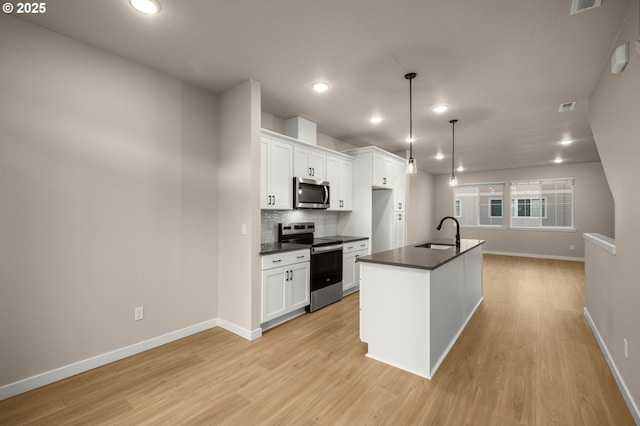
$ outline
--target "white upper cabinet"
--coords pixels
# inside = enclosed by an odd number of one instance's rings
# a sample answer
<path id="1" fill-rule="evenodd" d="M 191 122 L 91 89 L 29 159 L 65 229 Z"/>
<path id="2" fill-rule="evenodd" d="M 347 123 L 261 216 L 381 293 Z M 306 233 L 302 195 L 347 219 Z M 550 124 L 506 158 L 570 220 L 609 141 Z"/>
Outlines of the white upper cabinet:
<path id="1" fill-rule="evenodd" d="M 392 159 L 374 152 L 373 156 L 372 171 L 372 187 L 391 188 L 393 187 L 395 170 L 394 163 Z"/>
<path id="2" fill-rule="evenodd" d="M 353 161 L 339 156 L 327 155 L 327 179 L 330 183 L 330 206 L 328 210 L 341 211 L 349 211 L 353 209 Z"/>
<path id="3" fill-rule="evenodd" d="M 295 146 L 294 151 L 294 177 L 308 178 L 320 181 L 326 180 L 326 162 L 327 156 L 325 153 L 312 149 L 299 146 Z"/>
<path id="4" fill-rule="evenodd" d="M 293 208 L 293 156 L 294 148 L 292 144 L 262 137 L 261 140 L 261 209 L 274 209 L 285 210 Z"/>

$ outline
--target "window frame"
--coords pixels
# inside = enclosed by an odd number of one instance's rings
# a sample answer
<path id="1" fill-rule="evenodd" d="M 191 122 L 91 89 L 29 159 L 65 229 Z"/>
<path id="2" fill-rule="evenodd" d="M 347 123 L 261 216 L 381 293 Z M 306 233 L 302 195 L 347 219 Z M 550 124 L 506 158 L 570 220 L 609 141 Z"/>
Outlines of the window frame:
<path id="1" fill-rule="evenodd" d="M 507 185 L 507 181 L 493 181 L 489 182 L 482 182 L 456 185 L 452 190 L 453 194 L 453 216 L 460 220 L 460 228 L 486 229 L 503 229 L 507 228 L 506 219 L 504 212 L 505 200 Z M 479 201 L 473 205 L 473 208 L 469 206 L 471 215 L 475 210 L 475 222 L 478 224 L 467 224 L 462 222 L 464 218 L 463 213 L 462 199 L 470 195 L 463 193 L 462 196 L 456 193 L 456 189 L 465 187 L 477 189 L 478 193 L 475 198 Z M 502 216 L 491 216 L 491 200 L 501 200 Z M 480 223 L 481 217 L 480 212 L 486 212 L 485 208 L 489 210 L 485 219 L 492 220 L 500 219 L 501 224 Z M 494 197 L 493 194 L 487 194 L 488 191 L 494 192 L 492 187 L 498 187 L 497 193 Z M 482 197 L 486 200 L 488 200 L 488 204 L 480 203 Z M 458 217 L 455 213 L 459 213 Z"/>
<path id="2" fill-rule="evenodd" d="M 575 221 L 575 178 L 569 178 L 536 179 L 524 180 L 514 180 L 509 183 L 509 198 L 511 201 L 511 218 L 508 228 L 512 230 L 564 232 L 576 232 Z M 570 185 L 570 188 L 556 190 L 558 194 L 564 192 L 570 194 L 570 226 L 559 226 L 543 225 L 542 221 L 549 218 L 549 207 L 548 196 L 542 196 L 545 190 L 547 195 L 551 193 L 548 189 L 543 189 L 543 185 L 556 184 Z M 531 200 L 543 200 L 540 202 L 541 216 L 517 216 L 517 201 L 526 199 Z M 521 186 L 525 185 L 539 185 L 539 195 L 529 194 L 519 196 L 514 194 L 514 187 Z M 527 219 L 525 218 L 539 219 L 539 226 L 534 226 L 530 225 L 524 226 L 513 225 L 514 219 Z M 552 205 L 556 206 L 557 202 Z M 558 222 L 556 217 L 556 223 Z"/>

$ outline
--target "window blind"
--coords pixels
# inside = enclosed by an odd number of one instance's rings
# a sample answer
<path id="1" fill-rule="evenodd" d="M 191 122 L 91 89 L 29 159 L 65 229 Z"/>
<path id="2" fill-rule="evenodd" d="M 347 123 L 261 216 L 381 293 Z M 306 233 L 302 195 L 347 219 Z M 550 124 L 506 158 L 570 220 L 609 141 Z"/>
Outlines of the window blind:
<path id="1" fill-rule="evenodd" d="M 558 179 L 512 181 L 510 186 L 511 198 L 511 228 L 573 229 L 573 196 L 574 178 Z"/>
<path id="2" fill-rule="evenodd" d="M 503 198 L 505 183 L 503 182 L 490 183 L 465 184 L 454 187 L 454 214 L 462 227 L 503 227 L 504 223 L 504 215 Z"/>

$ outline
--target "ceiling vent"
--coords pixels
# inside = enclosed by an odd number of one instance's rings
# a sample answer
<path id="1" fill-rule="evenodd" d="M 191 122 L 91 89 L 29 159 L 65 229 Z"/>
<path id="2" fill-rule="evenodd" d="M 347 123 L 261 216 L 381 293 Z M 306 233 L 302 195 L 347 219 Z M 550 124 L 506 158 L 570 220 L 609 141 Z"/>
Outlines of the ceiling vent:
<path id="1" fill-rule="evenodd" d="M 602 0 L 572 0 L 571 15 L 574 15 L 581 12 L 597 7 L 601 5 Z"/>
<path id="2" fill-rule="evenodd" d="M 572 111 L 574 108 L 576 104 L 576 102 L 574 101 L 572 102 L 568 102 L 560 104 L 559 110 L 557 111 L 562 112 Z"/>

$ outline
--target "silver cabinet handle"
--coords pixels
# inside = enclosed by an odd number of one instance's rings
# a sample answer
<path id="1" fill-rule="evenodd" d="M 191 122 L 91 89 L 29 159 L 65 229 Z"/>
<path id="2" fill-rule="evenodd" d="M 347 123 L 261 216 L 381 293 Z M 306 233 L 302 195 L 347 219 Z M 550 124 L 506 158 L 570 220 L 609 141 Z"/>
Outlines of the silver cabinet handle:
<path id="1" fill-rule="evenodd" d="M 398 216 L 398 220 L 402 220 L 402 216 L 400 213 Z"/>
<path id="2" fill-rule="evenodd" d="M 297 259 L 300 259 L 305 258 L 305 255 L 304 255 L 297 256 Z"/>
<path id="3" fill-rule="evenodd" d="M 276 260 L 272 260 L 272 263 L 277 263 L 282 262 L 282 259 L 278 259 Z"/>
<path id="4" fill-rule="evenodd" d="M 354 248 L 352 247 L 354 246 L 349 246 L 348 248 L 349 250 Z"/>
<path id="5" fill-rule="evenodd" d="M 385 177 L 383 177 L 383 184 L 385 184 L 386 186 L 387 182 L 387 178 Z"/>
<path id="6" fill-rule="evenodd" d="M 365 244 L 361 244 L 360 247 L 364 247 L 367 245 Z"/>
<path id="7" fill-rule="evenodd" d="M 399 209 L 402 209 L 402 203 L 399 203 Z"/>

